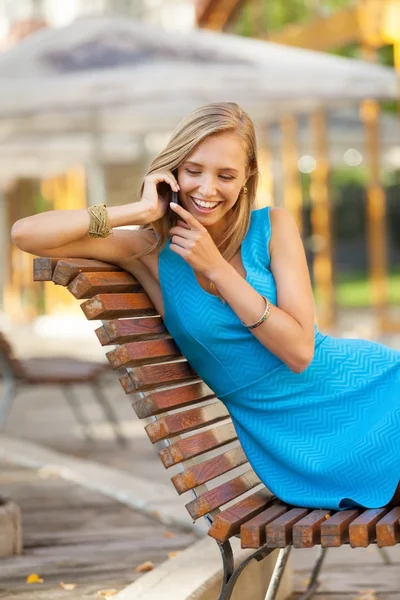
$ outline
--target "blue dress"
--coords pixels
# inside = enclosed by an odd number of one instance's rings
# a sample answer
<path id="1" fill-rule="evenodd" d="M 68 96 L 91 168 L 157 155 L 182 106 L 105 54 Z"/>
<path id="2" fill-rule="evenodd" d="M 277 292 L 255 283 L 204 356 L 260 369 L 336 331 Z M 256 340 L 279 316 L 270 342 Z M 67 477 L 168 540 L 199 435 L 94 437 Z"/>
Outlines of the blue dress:
<path id="1" fill-rule="evenodd" d="M 375 508 L 383 506 L 390 501 L 400 480 L 400 352 L 380 344 L 360 339 L 341 339 L 322 334 L 315 326 L 315 356 L 307 369 L 297 375 L 257 340 L 228 305 L 201 287 L 191 266 L 169 248 L 170 240 L 160 253 L 159 262 L 160 283 L 165 307 L 165 325 L 190 364 L 228 409 L 241 444 L 253 469 L 264 484 L 283 502 L 302 507 L 341 509 L 357 506 Z M 271 233 L 270 208 L 252 211 L 250 227 L 240 249 L 249 284 L 275 304 L 277 299 L 276 285 L 270 269 L 268 246 Z"/>

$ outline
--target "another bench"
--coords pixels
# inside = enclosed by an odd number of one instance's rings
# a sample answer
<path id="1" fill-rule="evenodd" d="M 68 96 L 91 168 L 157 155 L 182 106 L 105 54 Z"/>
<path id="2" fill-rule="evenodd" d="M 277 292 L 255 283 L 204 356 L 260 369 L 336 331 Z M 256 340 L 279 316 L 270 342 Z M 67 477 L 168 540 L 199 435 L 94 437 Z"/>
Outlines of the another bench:
<path id="1" fill-rule="evenodd" d="M 216 540 L 222 555 L 224 572 L 220 600 L 229 600 L 240 573 L 252 559 L 260 561 L 276 549 L 281 549 L 265 600 L 274 600 L 292 547 L 303 548 L 320 547 L 307 591 L 301 596 L 301 600 L 311 598 L 318 585 L 317 578 L 328 548 L 349 544 L 354 548 L 377 544 L 386 563 L 390 561 L 383 548 L 400 542 L 400 500 L 393 506 L 371 510 L 317 510 L 285 505 L 265 488 L 249 465 L 238 440 L 227 410 L 189 365 L 168 333 L 149 298 L 133 276 L 107 263 L 76 259 L 62 260 L 39 258 L 34 261 L 34 280 L 49 280 L 65 286 L 78 299 L 85 299 L 81 306 L 86 317 L 91 320 L 100 319 L 103 325 L 95 331 L 102 346 L 116 346 L 106 354 L 113 369 L 121 370 L 120 381 L 127 394 L 132 394 L 134 410 L 139 418 L 152 418 L 145 428 L 151 442 L 165 444 L 158 452 L 163 465 L 167 468 L 178 465 L 179 472 L 171 478 L 178 494 L 190 492 L 194 498 L 185 506 L 194 521 L 204 516 L 209 526 L 208 535 Z M 230 540 L 234 536 L 240 536 L 242 547 L 255 550 L 235 571 Z M 212 481 L 221 476 L 217 485 Z"/>
<path id="2" fill-rule="evenodd" d="M 3 379 L 3 393 L 0 397 L 0 432 L 5 428 L 6 421 L 13 402 L 19 391 L 24 387 L 48 385 L 56 385 L 61 389 L 77 422 L 82 429 L 84 436 L 91 441 L 90 424 L 81 406 L 80 399 L 76 397 L 72 385 L 86 385 L 90 387 L 95 399 L 101 408 L 114 433 L 117 440 L 123 445 L 125 440 L 115 412 L 104 393 L 103 389 L 105 373 L 109 371 L 109 366 L 103 363 L 99 363 L 67 357 L 45 356 L 20 359 L 16 357 L 10 342 L 0 330 L 0 375 Z"/>

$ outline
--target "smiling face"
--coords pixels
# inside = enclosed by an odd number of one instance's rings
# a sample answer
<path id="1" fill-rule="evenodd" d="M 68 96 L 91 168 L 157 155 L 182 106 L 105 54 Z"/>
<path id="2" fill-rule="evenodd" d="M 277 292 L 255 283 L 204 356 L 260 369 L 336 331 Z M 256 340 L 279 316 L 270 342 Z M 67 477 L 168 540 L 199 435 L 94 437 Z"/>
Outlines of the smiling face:
<path id="1" fill-rule="evenodd" d="M 247 158 L 244 145 L 235 132 L 229 131 L 209 136 L 200 143 L 186 158 L 178 169 L 178 180 L 180 188 L 179 198 L 184 208 L 190 212 L 201 224 L 208 228 L 220 221 L 224 216 L 236 203 L 246 179 L 246 172 Z"/>

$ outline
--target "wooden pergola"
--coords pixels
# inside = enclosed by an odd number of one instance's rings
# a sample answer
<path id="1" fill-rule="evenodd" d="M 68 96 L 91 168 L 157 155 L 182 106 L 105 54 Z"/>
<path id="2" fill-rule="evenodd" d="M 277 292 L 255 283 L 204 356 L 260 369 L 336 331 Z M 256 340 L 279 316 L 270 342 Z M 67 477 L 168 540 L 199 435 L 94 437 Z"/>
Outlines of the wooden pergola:
<path id="1" fill-rule="evenodd" d="M 324 15 L 315 10 L 315 15 L 306 23 L 286 25 L 282 30 L 266 34 L 261 30 L 257 30 L 257 37 L 283 45 L 321 51 L 343 48 L 351 44 L 359 45 L 365 60 L 376 63 L 378 49 L 385 45 L 393 45 L 395 67 L 400 75 L 400 0 L 359 0 L 353 6 Z M 369 177 L 367 195 L 368 244 L 373 305 L 377 320 L 378 329 L 382 332 L 400 331 L 400 322 L 390 317 L 388 297 L 388 266 L 386 242 L 386 201 L 381 179 L 381 170 L 379 146 L 379 126 L 380 104 L 372 97 L 360 103 L 360 117 L 365 127 L 365 138 Z M 334 321 L 335 309 L 335 298 L 333 274 L 331 208 L 329 198 L 326 122 L 324 112 L 320 110 L 315 112 L 309 120 L 314 138 L 317 167 L 312 175 L 313 232 L 325 240 L 325 248 L 315 254 L 314 274 L 323 308 L 323 323 L 329 327 Z M 302 198 L 297 163 L 292 158 L 297 145 L 297 122 L 295 117 L 287 116 L 281 119 L 283 142 L 283 158 L 285 165 L 285 203 L 295 216 L 301 229 Z M 246 4 L 246 0 L 196 0 L 197 26 L 222 32 L 234 19 L 240 9 Z M 248 4 L 256 5 L 255 0 L 247 0 Z"/>

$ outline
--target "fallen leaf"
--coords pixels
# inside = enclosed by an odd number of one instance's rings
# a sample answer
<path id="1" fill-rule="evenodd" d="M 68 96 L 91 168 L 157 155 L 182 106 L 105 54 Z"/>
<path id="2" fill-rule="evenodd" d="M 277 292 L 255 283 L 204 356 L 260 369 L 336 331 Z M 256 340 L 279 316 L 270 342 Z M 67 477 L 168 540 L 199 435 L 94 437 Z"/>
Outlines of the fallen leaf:
<path id="1" fill-rule="evenodd" d="M 167 531 L 164 533 L 164 537 L 168 539 L 171 539 L 176 537 L 176 533 L 175 533 L 171 531 Z"/>
<path id="2" fill-rule="evenodd" d="M 119 591 L 116 589 L 103 589 L 105 590 L 101 590 L 97 591 L 96 596 L 99 598 L 111 598 Z"/>
<path id="3" fill-rule="evenodd" d="M 60 582 L 60 586 L 65 590 L 69 591 L 74 590 L 77 586 L 77 584 L 72 583 L 68 583 Z"/>
<path id="4" fill-rule="evenodd" d="M 170 559 L 174 558 L 180 554 L 181 554 L 181 551 L 172 551 L 168 552 L 168 558 Z"/>
<path id="5" fill-rule="evenodd" d="M 35 573 L 33 573 L 27 576 L 26 583 L 29 584 L 36 584 L 43 583 L 44 580 L 37 574 Z"/>
<path id="6" fill-rule="evenodd" d="M 150 571 L 154 568 L 154 566 L 153 562 L 149 561 L 147 561 L 137 566 L 135 570 L 138 573 L 142 573 Z"/>
<path id="7" fill-rule="evenodd" d="M 368 589 L 364 590 L 359 590 L 359 595 L 354 598 L 354 600 L 377 600 L 376 591 L 375 589 Z"/>

